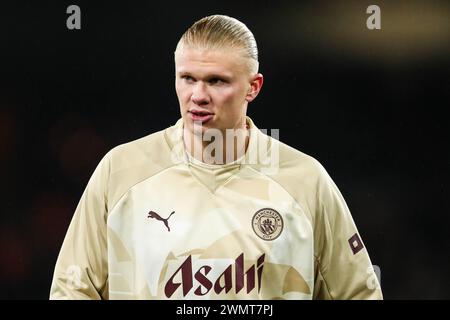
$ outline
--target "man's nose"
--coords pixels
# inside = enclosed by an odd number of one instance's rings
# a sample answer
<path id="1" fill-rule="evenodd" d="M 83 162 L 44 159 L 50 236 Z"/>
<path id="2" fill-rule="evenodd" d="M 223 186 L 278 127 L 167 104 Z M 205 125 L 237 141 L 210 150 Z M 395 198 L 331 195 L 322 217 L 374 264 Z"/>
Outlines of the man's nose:
<path id="1" fill-rule="evenodd" d="M 193 89 L 193 90 L 191 98 L 192 102 L 193 102 L 197 105 L 204 105 L 209 103 L 210 102 L 210 98 L 206 87 L 204 83 L 198 80 Z"/>

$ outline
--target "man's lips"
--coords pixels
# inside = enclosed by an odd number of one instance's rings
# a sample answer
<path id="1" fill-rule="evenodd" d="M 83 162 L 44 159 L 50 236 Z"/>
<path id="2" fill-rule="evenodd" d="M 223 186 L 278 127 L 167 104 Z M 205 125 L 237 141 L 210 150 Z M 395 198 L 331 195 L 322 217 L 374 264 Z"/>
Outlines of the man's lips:
<path id="1" fill-rule="evenodd" d="M 214 114 L 208 111 L 191 109 L 193 110 L 189 110 L 188 112 L 192 120 L 195 121 L 206 122 L 213 118 Z"/>

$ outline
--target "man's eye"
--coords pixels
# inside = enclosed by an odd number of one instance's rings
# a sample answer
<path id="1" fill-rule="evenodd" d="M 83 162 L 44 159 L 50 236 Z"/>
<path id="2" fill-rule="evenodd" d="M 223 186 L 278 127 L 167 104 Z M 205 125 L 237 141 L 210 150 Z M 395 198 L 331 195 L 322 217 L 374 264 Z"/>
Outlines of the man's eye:
<path id="1" fill-rule="evenodd" d="M 225 82 L 221 79 L 217 78 L 213 78 L 209 80 L 209 83 L 213 85 L 216 84 L 221 84 Z"/>
<path id="2" fill-rule="evenodd" d="M 181 77 L 183 78 L 181 79 L 187 80 L 185 81 L 191 82 L 195 80 L 190 76 L 185 75 Z"/>

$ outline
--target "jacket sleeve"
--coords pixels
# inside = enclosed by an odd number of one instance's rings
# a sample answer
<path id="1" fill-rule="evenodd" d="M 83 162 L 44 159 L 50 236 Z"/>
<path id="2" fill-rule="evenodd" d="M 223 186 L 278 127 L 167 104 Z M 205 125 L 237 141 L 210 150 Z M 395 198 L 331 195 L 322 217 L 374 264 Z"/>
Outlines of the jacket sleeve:
<path id="1" fill-rule="evenodd" d="M 50 299 L 108 299 L 108 292 L 107 276 L 108 274 L 106 229 L 107 209 L 107 191 L 109 172 L 109 162 L 107 154 L 100 162 L 89 181 L 77 207 L 69 227 L 57 260 L 50 290 Z"/>
<path id="2" fill-rule="evenodd" d="M 381 289 L 369 256 L 356 227 L 350 212 L 339 190 L 325 170 L 322 167 L 317 186 L 317 192 L 316 219 L 314 227 L 315 249 L 315 274 L 314 299 L 383 299 Z"/>

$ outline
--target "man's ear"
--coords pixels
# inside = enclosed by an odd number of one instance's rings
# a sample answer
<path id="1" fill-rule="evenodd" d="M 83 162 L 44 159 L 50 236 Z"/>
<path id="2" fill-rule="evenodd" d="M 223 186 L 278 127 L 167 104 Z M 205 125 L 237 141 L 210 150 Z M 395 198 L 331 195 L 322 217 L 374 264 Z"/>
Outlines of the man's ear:
<path id="1" fill-rule="evenodd" d="M 259 93 L 262 87 L 263 83 L 263 76 L 261 73 L 257 73 L 259 74 L 254 75 L 252 79 L 251 79 L 249 91 L 247 93 L 246 97 L 246 101 L 249 102 L 253 101 Z"/>

